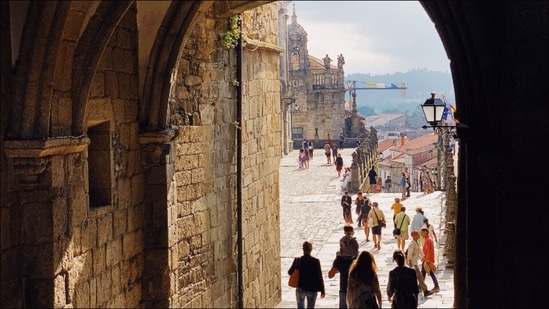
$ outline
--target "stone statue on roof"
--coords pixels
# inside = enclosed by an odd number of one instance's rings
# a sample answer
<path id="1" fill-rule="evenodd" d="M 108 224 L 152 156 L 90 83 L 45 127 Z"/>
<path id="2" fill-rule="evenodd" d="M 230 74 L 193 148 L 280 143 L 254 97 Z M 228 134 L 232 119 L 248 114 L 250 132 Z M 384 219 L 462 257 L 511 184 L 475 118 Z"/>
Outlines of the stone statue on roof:
<path id="1" fill-rule="evenodd" d="M 331 59 L 328 55 L 327 53 L 324 59 L 323 57 L 325 69 L 330 69 L 330 64 L 332 60 Z"/>
<path id="2" fill-rule="evenodd" d="M 337 59 L 338 61 L 337 65 L 339 69 L 342 69 L 344 64 L 345 64 L 345 62 L 344 58 L 342 54 L 340 54 Z"/>

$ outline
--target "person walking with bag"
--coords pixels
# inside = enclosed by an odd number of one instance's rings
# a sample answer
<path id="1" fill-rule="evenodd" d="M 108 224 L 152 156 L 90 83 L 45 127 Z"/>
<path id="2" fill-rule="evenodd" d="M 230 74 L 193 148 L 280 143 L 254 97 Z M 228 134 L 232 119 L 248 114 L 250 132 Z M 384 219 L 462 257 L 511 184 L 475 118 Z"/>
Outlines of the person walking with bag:
<path id="1" fill-rule="evenodd" d="M 395 220 L 396 228 L 400 229 L 399 230 L 399 234 L 395 235 L 395 236 L 397 240 L 397 249 L 404 251 L 405 247 L 405 242 L 409 237 L 408 229 L 410 224 L 410 218 L 405 214 L 406 208 L 405 206 L 402 206 L 400 210 L 402 211 L 400 213 L 396 215 Z"/>
<path id="2" fill-rule="evenodd" d="M 417 308 L 418 304 L 418 298 L 419 290 L 417 284 L 416 272 L 412 269 L 405 266 L 404 259 L 405 261 L 404 255 L 401 250 L 396 250 L 393 254 L 393 261 L 397 263 L 397 267 L 390 271 L 387 286 L 388 301 L 392 304 L 391 308 Z"/>
<path id="3" fill-rule="evenodd" d="M 378 203 L 373 201 L 372 208 L 368 214 L 368 218 L 372 223 L 372 229 L 371 227 L 373 238 L 374 244 L 374 248 L 380 249 L 380 245 L 382 230 L 383 227 L 386 227 L 385 218 L 383 211 L 378 208 Z"/>
<path id="4" fill-rule="evenodd" d="M 299 278 L 296 290 L 297 309 L 305 308 L 305 300 L 307 300 L 307 308 L 314 308 L 319 291 L 321 298 L 325 298 L 325 290 L 321 266 L 319 259 L 311 256 L 312 248 L 312 244 L 306 240 L 302 245 L 303 251 L 303 255 L 300 257 L 295 259 L 287 273 L 291 276 L 296 268 L 299 272 Z"/>

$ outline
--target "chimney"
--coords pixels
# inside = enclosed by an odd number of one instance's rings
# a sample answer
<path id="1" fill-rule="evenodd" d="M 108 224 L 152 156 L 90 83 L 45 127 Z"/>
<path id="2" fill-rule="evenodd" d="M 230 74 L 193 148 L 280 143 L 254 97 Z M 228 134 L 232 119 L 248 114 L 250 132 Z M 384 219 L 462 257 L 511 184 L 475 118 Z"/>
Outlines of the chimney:
<path id="1" fill-rule="evenodd" d="M 400 137 L 401 141 L 401 146 L 405 145 L 404 144 L 404 141 L 405 139 L 403 134 L 402 133 Z"/>

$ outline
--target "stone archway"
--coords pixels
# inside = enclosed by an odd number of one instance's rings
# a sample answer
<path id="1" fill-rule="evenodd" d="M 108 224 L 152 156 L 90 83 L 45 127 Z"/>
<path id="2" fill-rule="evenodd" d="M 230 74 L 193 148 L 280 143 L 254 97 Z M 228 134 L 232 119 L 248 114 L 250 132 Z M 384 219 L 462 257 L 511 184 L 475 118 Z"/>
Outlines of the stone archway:
<path id="1" fill-rule="evenodd" d="M 167 129 L 170 74 L 196 16 L 208 10 L 215 18 L 225 18 L 272 1 L 180 2 L 159 3 L 149 21 L 134 1 L 112 2 L 12 2 L 2 2 L 2 47 L 1 56 L 2 94 L 1 186 L 2 258 L 2 285 L 2 305 L 8 307 L 35 306 L 51 307 L 76 303 L 82 306 L 139 306 L 145 302 L 167 304 L 168 293 L 148 294 L 151 284 L 155 293 L 165 289 L 166 277 L 143 281 L 146 242 L 156 241 L 144 232 L 146 219 L 163 221 L 152 227 L 165 228 L 159 235 L 169 235 L 178 229 L 168 227 L 166 215 L 171 212 L 176 220 L 181 213 L 163 206 L 172 198 L 177 182 L 171 182 L 175 132 Z M 543 246 L 546 234 L 548 170 L 547 149 L 539 146 L 539 139 L 549 133 L 546 125 L 549 70 L 547 27 L 549 4 L 540 1 L 484 2 L 420 1 L 438 31 L 451 63 L 459 119 L 468 126 L 458 132 L 461 140 L 456 241 L 456 307 L 538 307 L 547 288 L 547 246 Z M 274 209 L 262 208 L 260 204 L 276 203 L 277 193 L 265 179 L 277 179 L 271 165 L 278 158 L 266 156 L 269 152 L 260 128 L 276 127 L 278 111 L 273 106 L 268 117 L 256 119 L 257 127 L 247 131 L 242 148 L 263 151 L 262 171 L 273 172 L 266 175 L 247 170 L 247 215 L 255 220 L 248 230 L 257 245 L 245 252 L 249 261 L 246 267 L 250 297 L 222 289 L 224 285 L 213 276 L 201 286 L 207 290 L 202 304 L 232 306 L 245 297 L 249 306 L 263 306 L 259 298 L 273 306 L 279 296 L 276 284 L 270 284 L 266 279 L 266 255 L 277 255 L 274 251 L 267 252 L 259 239 L 269 236 L 257 225 Z M 100 151 L 96 154 L 112 154 L 114 183 L 113 205 L 92 211 L 88 209 L 86 153 L 90 139 L 84 136 L 86 112 L 98 107 L 111 108 L 126 116 L 112 127 L 113 152 Z M 172 258 L 169 249 L 162 247 L 162 264 L 198 265 L 189 253 L 189 260 Z M 220 179 L 210 181 L 211 187 L 221 190 L 234 186 L 236 174 L 232 171 Z M 228 118 L 209 136 L 218 141 L 234 128 L 233 119 Z M 189 252 L 190 248 L 208 237 L 194 237 L 178 245 Z M 107 125 L 97 122 L 99 140 L 106 140 Z M 211 198 L 210 203 L 231 203 L 237 193 L 226 191 L 231 200 Z M 126 62 L 114 63 L 110 47 L 117 50 Z M 218 245 L 218 252 L 236 251 L 233 243 Z M 159 195 L 161 213 L 155 213 L 146 203 L 154 203 Z M 263 45 L 262 56 L 271 58 L 276 49 Z M 122 98 L 109 92 L 115 89 L 133 89 Z M 271 286 L 268 297 L 259 297 L 255 292 L 266 286 Z M 236 270 L 228 266 L 223 270 L 235 280 Z M 224 159 L 229 166 L 234 152 L 226 150 Z M 198 135 L 186 130 L 183 137 L 190 141 Z M 156 194 L 144 195 L 153 185 L 158 185 Z M 522 222 L 530 222 L 517 233 L 514 227 Z M 154 33 L 147 39 L 133 37 L 143 33 Z M 250 124 L 238 123 L 239 128 L 250 129 Z M 128 86 L 112 88 L 112 81 Z M 139 29 L 153 24 L 154 31 Z M 182 209 L 191 209 L 191 203 L 183 204 Z M 540 180 L 527 182 L 533 174 Z M 89 92 L 95 101 L 89 106 Z M 173 304 L 187 303 L 171 300 Z"/>

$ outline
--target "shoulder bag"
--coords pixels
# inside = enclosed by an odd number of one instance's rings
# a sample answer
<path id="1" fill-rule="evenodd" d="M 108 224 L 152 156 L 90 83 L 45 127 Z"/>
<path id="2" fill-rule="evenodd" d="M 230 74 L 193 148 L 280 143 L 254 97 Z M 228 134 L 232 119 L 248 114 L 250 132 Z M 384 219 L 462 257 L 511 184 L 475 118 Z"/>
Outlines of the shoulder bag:
<path id="1" fill-rule="evenodd" d="M 300 276 L 299 270 L 300 258 L 295 258 L 296 266 L 289 278 L 288 285 L 293 288 L 297 288 L 298 287 L 299 279 L 299 274 Z"/>
<path id="2" fill-rule="evenodd" d="M 376 217 L 378 221 L 378 226 L 379 224 L 382 228 L 386 228 L 386 223 L 384 219 L 382 220 L 380 220 L 375 209 L 371 209 L 373 210 Z"/>
<path id="3" fill-rule="evenodd" d="M 397 236 L 401 234 L 401 228 L 404 221 L 405 221 L 406 216 L 405 214 L 400 225 L 398 228 L 394 228 L 393 233 L 394 236 Z"/>

